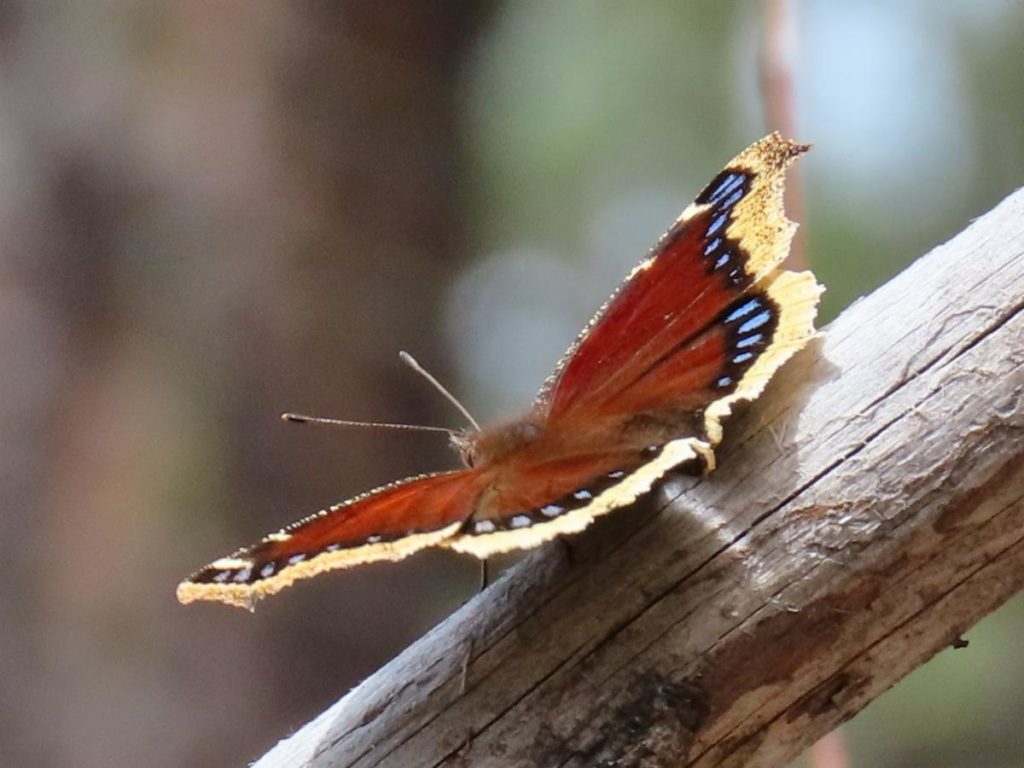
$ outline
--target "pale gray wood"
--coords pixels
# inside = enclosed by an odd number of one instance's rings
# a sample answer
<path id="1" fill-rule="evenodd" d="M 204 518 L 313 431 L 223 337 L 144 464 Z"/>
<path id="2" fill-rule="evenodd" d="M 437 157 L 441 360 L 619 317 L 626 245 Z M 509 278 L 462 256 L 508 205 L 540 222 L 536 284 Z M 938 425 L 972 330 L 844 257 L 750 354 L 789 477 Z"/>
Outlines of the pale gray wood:
<path id="1" fill-rule="evenodd" d="M 438 766 L 780 766 L 942 648 L 1024 585 L 1024 192 L 1019 192 L 846 312 L 780 373 L 763 397 L 728 422 L 717 473 L 706 479 L 674 478 L 644 506 L 614 514 L 569 543 L 543 547 L 303 729 L 274 747 L 257 766 L 422 767 Z"/>

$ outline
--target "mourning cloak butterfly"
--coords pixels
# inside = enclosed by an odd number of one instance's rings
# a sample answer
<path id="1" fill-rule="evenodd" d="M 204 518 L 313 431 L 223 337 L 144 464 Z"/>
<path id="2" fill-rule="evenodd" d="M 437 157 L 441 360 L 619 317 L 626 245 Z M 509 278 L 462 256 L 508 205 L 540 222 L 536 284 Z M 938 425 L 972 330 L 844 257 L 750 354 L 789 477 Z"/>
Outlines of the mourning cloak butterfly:
<path id="1" fill-rule="evenodd" d="M 721 422 L 737 402 L 757 398 L 774 372 L 811 337 L 821 287 L 810 272 L 780 271 L 796 226 L 785 218 L 782 200 L 785 168 L 808 148 L 772 133 L 743 151 L 706 187 L 583 330 L 544 385 L 530 412 L 521 420 L 489 429 L 459 433 L 452 439 L 467 468 L 409 478 L 372 491 L 316 513 L 206 566 L 177 587 L 179 601 L 213 600 L 244 607 L 315 574 L 369 562 L 398 560 L 426 547 L 439 546 L 485 558 L 497 552 L 529 548 L 560 535 L 581 531 L 599 516 L 635 501 L 671 469 L 706 472 L 714 469 L 714 448 L 722 438 Z"/>

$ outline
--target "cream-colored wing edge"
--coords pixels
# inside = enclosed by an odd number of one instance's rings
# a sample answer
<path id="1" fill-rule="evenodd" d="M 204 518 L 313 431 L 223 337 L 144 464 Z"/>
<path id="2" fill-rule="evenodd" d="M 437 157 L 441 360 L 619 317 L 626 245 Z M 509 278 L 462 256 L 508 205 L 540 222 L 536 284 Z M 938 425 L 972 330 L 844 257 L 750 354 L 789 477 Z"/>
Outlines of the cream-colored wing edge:
<path id="1" fill-rule="evenodd" d="M 596 518 L 633 502 L 652 488 L 665 474 L 689 461 L 701 459 L 708 468 L 713 467 L 713 456 L 707 444 L 694 438 L 680 438 L 664 444 L 650 460 L 624 476 L 622 480 L 593 497 L 586 505 L 568 511 L 550 521 L 538 522 L 527 527 L 488 534 L 457 535 L 440 544 L 445 547 L 483 559 L 499 553 L 532 548 L 561 535 L 576 533 L 588 527 Z"/>
<path id="2" fill-rule="evenodd" d="M 252 610 L 256 601 L 276 593 L 290 586 L 296 581 L 309 578 L 328 571 L 342 569 L 372 562 L 401 560 L 423 549 L 442 544 L 456 534 L 463 524 L 459 521 L 435 531 L 413 534 L 394 540 L 323 552 L 307 560 L 283 567 L 279 572 L 251 583 L 196 583 L 186 580 L 178 585 L 176 595 L 182 605 L 201 600 L 216 601 Z M 214 562 L 210 566 L 232 571 L 255 567 L 256 562 L 242 557 L 228 557 Z"/>
<path id="3" fill-rule="evenodd" d="M 733 392 L 711 403 L 705 411 L 705 430 L 712 445 L 717 445 L 722 439 L 722 420 L 730 414 L 734 403 L 751 400 L 759 396 L 774 373 L 796 352 L 805 346 L 815 334 L 814 325 L 819 299 L 824 290 L 809 271 L 802 272 L 780 271 L 765 278 L 763 290 L 779 311 L 779 319 L 770 344 L 741 378 Z"/>

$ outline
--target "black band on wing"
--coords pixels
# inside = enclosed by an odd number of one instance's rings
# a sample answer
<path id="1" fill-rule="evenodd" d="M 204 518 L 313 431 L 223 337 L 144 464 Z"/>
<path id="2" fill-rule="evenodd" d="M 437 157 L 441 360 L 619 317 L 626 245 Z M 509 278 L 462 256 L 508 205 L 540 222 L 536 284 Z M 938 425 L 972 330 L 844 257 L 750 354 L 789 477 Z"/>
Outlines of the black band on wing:
<path id="1" fill-rule="evenodd" d="M 473 519 L 467 520 L 460 533 L 464 535 L 477 536 L 525 529 L 540 524 L 549 523 L 558 519 L 568 513 L 583 509 L 604 493 L 629 480 L 630 475 L 637 471 L 635 467 L 631 469 L 619 469 L 604 473 L 564 496 L 534 508 L 520 511 L 506 517 Z M 690 473 L 696 475 L 702 474 L 707 468 L 703 459 L 699 457 L 676 467 L 673 471 Z M 644 449 L 641 453 L 645 463 L 656 460 L 665 449 L 665 445 L 655 445 Z"/>
<path id="2" fill-rule="evenodd" d="M 722 369 L 714 381 L 715 390 L 726 394 L 734 391 L 738 383 L 758 358 L 770 345 L 779 323 L 780 309 L 764 292 L 755 291 L 739 297 L 724 310 L 716 324 L 722 324 L 727 330 L 727 346 Z"/>
<path id="3" fill-rule="evenodd" d="M 753 178 L 752 174 L 735 170 L 726 170 L 719 174 L 696 199 L 696 204 L 709 206 L 708 219 L 701 256 L 709 274 L 723 275 L 731 287 L 741 289 L 751 283 L 752 279 L 746 268 L 747 257 L 740 243 L 725 236 L 735 205 L 748 194 Z"/>

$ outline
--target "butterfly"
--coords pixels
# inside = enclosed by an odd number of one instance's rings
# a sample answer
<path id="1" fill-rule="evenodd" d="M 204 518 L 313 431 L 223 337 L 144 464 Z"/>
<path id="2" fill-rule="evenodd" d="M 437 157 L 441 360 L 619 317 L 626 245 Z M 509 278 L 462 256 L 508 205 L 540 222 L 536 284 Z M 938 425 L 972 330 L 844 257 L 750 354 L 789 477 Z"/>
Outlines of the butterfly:
<path id="1" fill-rule="evenodd" d="M 530 411 L 519 420 L 491 428 L 453 433 L 452 443 L 466 466 L 461 469 L 417 476 L 386 485 L 313 514 L 199 570 L 177 587 L 179 601 L 214 600 L 251 609 L 255 601 L 319 573 L 376 561 L 397 561 L 427 547 L 443 547 L 485 558 L 497 553 L 530 548 L 558 536 L 579 532 L 599 516 L 636 501 L 670 471 L 709 472 L 716 466 L 714 450 L 722 438 L 722 421 L 738 402 L 757 398 L 774 372 L 812 337 L 821 287 L 811 273 L 780 270 L 796 227 L 783 213 L 783 190 L 785 169 L 809 148 L 774 133 L 758 141 L 739 154 L 711 181 L 582 331 L 543 386 Z"/>

